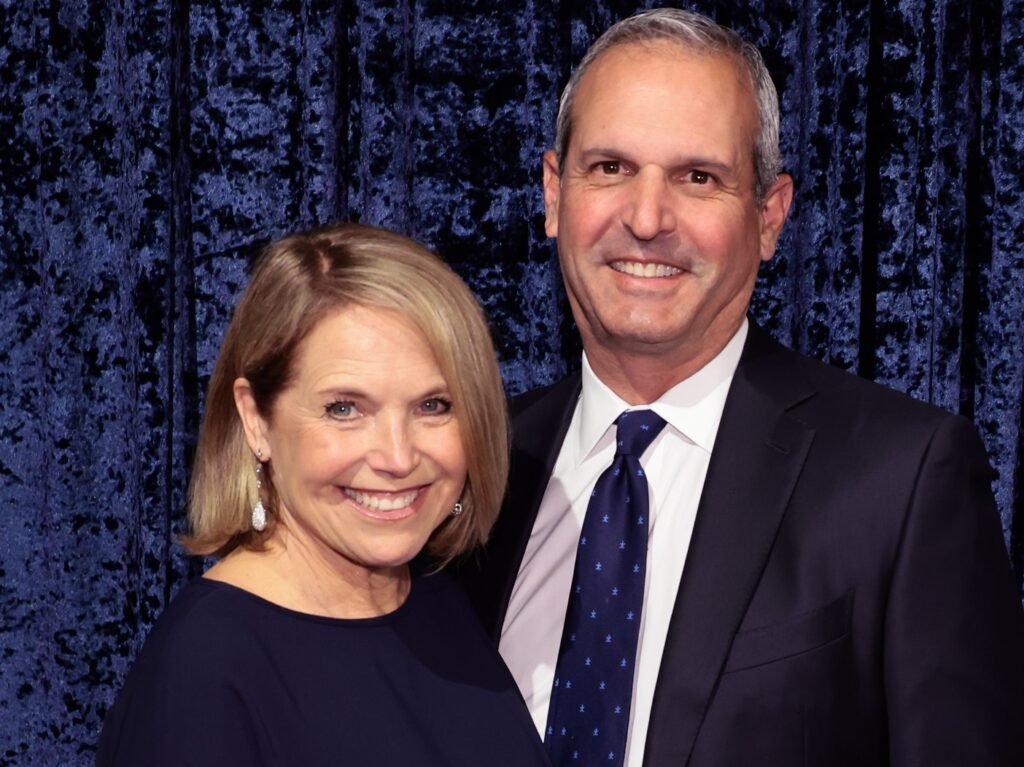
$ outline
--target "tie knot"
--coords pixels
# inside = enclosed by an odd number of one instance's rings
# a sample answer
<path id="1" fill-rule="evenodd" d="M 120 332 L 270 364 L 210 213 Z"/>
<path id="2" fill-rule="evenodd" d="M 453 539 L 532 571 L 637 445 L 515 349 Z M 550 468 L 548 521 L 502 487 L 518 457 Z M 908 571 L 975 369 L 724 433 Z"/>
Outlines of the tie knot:
<path id="1" fill-rule="evenodd" d="M 665 425 L 665 421 L 651 410 L 624 411 L 616 420 L 617 430 L 616 438 L 617 442 L 616 455 L 632 455 L 638 458 L 643 453 Z"/>

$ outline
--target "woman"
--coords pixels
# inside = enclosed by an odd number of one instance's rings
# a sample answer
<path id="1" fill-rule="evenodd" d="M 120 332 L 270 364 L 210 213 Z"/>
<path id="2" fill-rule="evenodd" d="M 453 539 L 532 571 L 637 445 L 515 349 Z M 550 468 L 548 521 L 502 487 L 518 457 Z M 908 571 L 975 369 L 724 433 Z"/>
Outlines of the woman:
<path id="1" fill-rule="evenodd" d="M 443 262 L 405 237 L 365 226 L 343 225 L 309 234 L 285 237 L 265 251 L 233 317 L 211 380 L 192 478 L 189 551 L 222 557 L 204 576 L 181 591 L 154 628 L 105 724 L 99 747 L 99 765 L 544 765 L 547 759 L 518 692 L 460 594 L 438 567 L 484 541 L 497 513 L 507 474 L 507 436 L 501 383 L 484 318 L 468 289 Z"/>

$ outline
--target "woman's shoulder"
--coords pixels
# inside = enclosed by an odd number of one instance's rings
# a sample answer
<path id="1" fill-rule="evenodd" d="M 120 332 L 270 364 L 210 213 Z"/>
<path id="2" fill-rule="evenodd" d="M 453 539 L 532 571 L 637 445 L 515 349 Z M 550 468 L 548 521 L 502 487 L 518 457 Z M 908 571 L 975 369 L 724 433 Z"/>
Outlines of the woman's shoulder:
<path id="1" fill-rule="evenodd" d="M 446 620 L 475 627 L 478 623 L 466 595 L 447 571 L 435 569 L 427 560 L 421 558 L 411 563 L 411 569 L 413 585 L 408 602 L 403 606 L 411 618 L 419 618 L 424 611 L 436 616 L 440 613 L 444 615 Z"/>
<path id="2" fill-rule="evenodd" d="M 147 642 L 147 649 L 151 646 L 166 649 L 185 647 L 197 641 L 203 641 L 204 646 L 208 648 L 210 636 L 225 632 L 244 631 L 248 624 L 259 619 L 257 605 L 244 591 L 226 584 L 199 577 L 187 584 L 170 603 L 155 625 Z"/>
<path id="3" fill-rule="evenodd" d="M 236 589 L 201 578 L 186 585 L 158 619 L 138 656 L 115 703 L 106 717 L 98 748 L 98 765 L 155 764 L 197 763 L 216 764 L 221 756 L 235 756 L 218 746 L 224 733 L 251 732 L 251 719 L 238 703 L 253 669 L 251 630 L 260 617 L 253 605 Z M 240 743 L 245 738 L 233 737 L 224 742 Z"/>
<path id="4" fill-rule="evenodd" d="M 173 599 L 154 625 L 137 658 L 126 685 L 147 687 L 154 683 L 163 690 L 180 689 L 184 695 L 189 693 L 187 689 L 192 683 L 206 684 L 230 671 L 239 654 L 245 655 L 252 627 L 262 622 L 257 607 L 242 591 L 226 585 L 200 578 L 187 584 Z"/>

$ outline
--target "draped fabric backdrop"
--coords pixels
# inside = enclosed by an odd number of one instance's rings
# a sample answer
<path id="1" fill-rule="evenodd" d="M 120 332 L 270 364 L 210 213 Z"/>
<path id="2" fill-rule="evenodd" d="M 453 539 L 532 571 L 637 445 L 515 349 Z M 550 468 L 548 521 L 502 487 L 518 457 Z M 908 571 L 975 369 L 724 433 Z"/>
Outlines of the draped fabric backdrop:
<path id="1" fill-rule="evenodd" d="M 549 382 L 579 364 L 579 347 L 562 293 L 553 244 L 543 237 L 539 156 L 552 141 L 558 93 L 571 67 L 599 31 L 637 8 L 633 2 L 542 3 L 535 0 L 293 0 L 108 0 L 0 0 L 0 583 L 0 765 L 89 765 L 101 721 L 152 624 L 173 594 L 203 565 L 187 559 L 173 541 L 183 528 L 188 473 L 208 375 L 248 265 L 262 243 L 290 230 L 347 219 L 385 225 L 419 238 L 440 252 L 469 282 L 489 311 L 509 392 Z M 995 468 L 994 487 L 1019 581 L 1024 561 L 1022 414 L 1024 307 L 1024 110 L 1024 1 L 862 0 L 708 0 L 688 5 L 738 29 L 761 47 L 780 90 L 783 150 L 797 186 L 796 204 L 775 258 L 763 271 L 752 312 L 772 333 L 795 348 L 975 419 Z"/>

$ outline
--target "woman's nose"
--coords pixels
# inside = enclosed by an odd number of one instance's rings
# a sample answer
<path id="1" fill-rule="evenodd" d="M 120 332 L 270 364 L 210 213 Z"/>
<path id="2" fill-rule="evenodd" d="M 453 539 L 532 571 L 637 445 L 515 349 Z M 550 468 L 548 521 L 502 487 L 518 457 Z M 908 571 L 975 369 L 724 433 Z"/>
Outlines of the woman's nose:
<path id="1" fill-rule="evenodd" d="M 418 453 L 408 420 L 400 417 L 384 415 L 378 415 L 374 426 L 373 443 L 367 457 L 368 463 L 374 470 L 398 476 L 406 476 L 412 472 L 418 462 Z"/>

